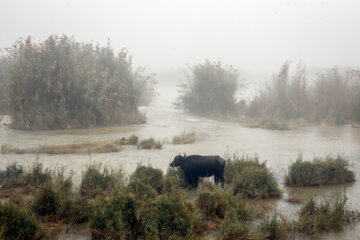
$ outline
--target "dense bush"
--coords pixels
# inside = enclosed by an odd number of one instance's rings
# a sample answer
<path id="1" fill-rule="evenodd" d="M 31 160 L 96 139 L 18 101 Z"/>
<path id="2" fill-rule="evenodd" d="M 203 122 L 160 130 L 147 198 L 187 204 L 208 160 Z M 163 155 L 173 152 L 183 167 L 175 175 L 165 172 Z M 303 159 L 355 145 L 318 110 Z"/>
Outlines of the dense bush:
<path id="1" fill-rule="evenodd" d="M 159 193 L 161 193 L 163 186 L 163 180 L 164 182 L 162 170 L 153 168 L 151 165 L 146 166 L 139 164 L 134 172 L 130 177 L 130 181 L 134 181 L 137 180 L 144 184 L 146 184 L 150 186 L 154 189 Z"/>
<path id="2" fill-rule="evenodd" d="M 181 94 L 177 101 L 177 106 L 184 109 L 197 114 L 212 116 L 225 116 L 235 114 L 235 104 L 236 106 L 235 94 L 239 86 L 237 71 L 231 66 L 223 67 L 220 62 L 217 63 L 206 60 L 204 63 L 196 65 L 190 68 L 191 73 L 188 79 L 187 83 L 183 84 L 181 90 Z"/>
<path id="3" fill-rule="evenodd" d="M 196 201 L 198 207 L 205 215 L 205 216 L 214 218 L 215 217 L 224 218 L 227 211 L 232 211 L 235 215 L 235 216 L 238 221 L 246 221 L 251 219 L 252 209 L 249 207 L 247 205 L 243 199 L 240 199 L 232 194 L 226 190 L 215 187 L 214 189 L 208 189 L 201 186 L 200 192 L 198 197 Z"/>
<path id="4" fill-rule="evenodd" d="M 303 161 L 301 154 L 296 161 L 288 168 L 288 173 L 285 177 L 285 184 L 289 186 L 311 186 L 322 185 L 337 184 L 355 181 L 355 177 L 354 172 L 348 169 L 348 161 L 341 156 L 340 155 L 335 158 L 329 156 L 324 159 L 316 158 L 312 161 Z"/>
<path id="5" fill-rule="evenodd" d="M 133 195 L 121 193 L 114 196 L 109 200 L 104 200 L 96 208 L 95 215 L 91 217 L 90 225 L 94 237 L 100 239 L 166 239 L 180 237 L 190 237 L 196 234 L 200 229 L 199 219 L 196 211 L 191 204 L 184 202 L 177 194 L 169 195 L 162 195 L 152 200 L 142 202 L 137 200 Z"/>
<path id="6" fill-rule="evenodd" d="M 104 192 L 115 191 L 119 190 L 124 184 L 124 172 L 122 168 L 116 170 L 107 168 L 108 167 L 103 167 L 99 164 L 94 163 L 87 166 L 82 174 L 82 178 L 80 186 L 80 195 L 88 197 L 95 197 L 99 194 L 103 194 Z"/>
<path id="7" fill-rule="evenodd" d="M 0 239 L 11 239 L 26 240 L 39 239 L 41 235 L 39 233 L 39 228 L 37 223 L 33 216 L 28 213 L 21 210 L 16 206 L 9 204 L 2 204 L 0 201 Z"/>
<path id="8" fill-rule="evenodd" d="M 181 168 L 176 168 L 168 167 L 167 171 L 164 178 L 164 185 L 163 183 L 164 188 L 164 192 L 170 192 L 174 190 L 174 189 L 178 189 L 187 186 L 187 182 L 183 171 Z"/>
<path id="9" fill-rule="evenodd" d="M 272 172 L 266 167 L 266 163 L 260 163 L 258 157 L 251 158 L 247 156 L 243 156 L 241 157 L 236 154 L 230 155 L 229 153 L 226 159 L 226 163 L 224 175 L 227 183 L 231 184 L 234 194 L 240 193 L 246 197 L 255 198 L 260 198 L 277 197 L 281 195 L 281 191 L 279 190 L 278 185 L 276 181 Z"/>
<path id="10" fill-rule="evenodd" d="M 25 40 L 18 40 L 13 47 L 8 50 L 7 58 L 9 66 L 9 83 L 10 111 L 12 118 L 12 124 L 13 128 L 32 129 L 53 129 L 71 127 L 86 127 L 98 125 L 125 123 L 136 123 L 144 121 L 144 117 L 137 111 L 144 88 L 152 81 L 152 76 L 144 76 L 141 72 L 137 72 L 132 69 L 131 58 L 124 49 L 116 55 L 110 45 L 103 47 L 87 43 L 80 43 L 64 35 L 60 37 L 55 35 L 50 37 L 42 43 L 33 43 L 30 37 Z"/>
<path id="11" fill-rule="evenodd" d="M 59 193 L 55 190 L 53 185 L 51 184 L 47 184 L 47 185 L 40 189 L 40 190 L 36 195 L 31 207 L 33 212 L 38 215 L 41 216 L 52 215 L 56 215 L 58 210 L 60 206 L 60 200 Z"/>

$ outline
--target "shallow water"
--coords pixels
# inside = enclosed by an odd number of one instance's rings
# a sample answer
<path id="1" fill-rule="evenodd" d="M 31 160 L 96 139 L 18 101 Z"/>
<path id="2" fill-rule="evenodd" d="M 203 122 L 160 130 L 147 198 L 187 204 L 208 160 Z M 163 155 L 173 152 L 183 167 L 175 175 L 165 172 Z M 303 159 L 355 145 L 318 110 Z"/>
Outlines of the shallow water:
<path id="1" fill-rule="evenodd" d="M 114 127 L 103 127 L 92 129 L 45 131 L 30 131 L 12 130 L 3 125 L 0 128 L 0 144 L 7 143 L 24 148 L 33 147 L 46 144 L 64 144 L 91 141 L 111 140 L 136 134 L 142 139 L 150 137 L 157 139 L 170 141 L 173 136 L 179 134 L 183 131 L 194 131 L 199 139 L 195 144 L 181 145 L 164 144 L 163 150 L 138 150 L 133 146 L 126 147 L 123 151 L 115 153 L 92 154 L 90 158 L 88 154 L 42 155 L 38 156 L 31 154 L 18 155 L 12 154 L 0 154 L 0 168 L 5 168 L 9 163 L 16 162 L 29 167 L 38 158 L 46 167 L 53 168 L 57 166 L 65 166 L 67 171 L 74 171 L 74 180 L 79 182 L 83 168 L 92 161 L 97 161 L 110 166 L 123 165 L 129 175 L 134 171 L 138 163 L 150 163 L 155 167 L 166 171 L 171 160 L 179 153 L 209 155 L 223 155 L 228 151 L 251 155 L 258 154 L 261 161 L 266 160 L 268 165 L 275 173 L 278 181 L 284 190 L 284 198 L 276 201 L 278 210 L 285 215 L 295 218 L 300 205 L 288 203 L 284 200 L 289 191 L 301 192 L 306 197 L 314 196 L 320 198 L 324 195 L 337 191 L 341 191 L 345 187 L 352 207 L 360 209 L 360 185 L 358 181 L 352 184 L 315 188 L 284 188 L 283 183 L 283 176 L 289 165 L 297 158 L 298 154 L 302 154 L 305 159 L 311 159 L 315 156 L 323 157 L 329 154 L 342 154 L 351 162 L 351 168 L 360 175 L 360 128 L 354 128 L 350 126 L 314 126 L 284 131 L 262 129 L 246 128 L 235 122 L 222 122 L 183 113 L 174 109 L 172 103 L 177 95 L 175 89 L 170 87 L 162 87 L 155 103 L 148 107 L 142 109 L 147 115 L 147 124 Z M 329 234 L 325 236 L 334 239 L 360 239 L 360 226 L 358 224 L 351 228 L 347 228 L 342 232 Z M 65 235 L 60 239 L 67 239 Z"/>

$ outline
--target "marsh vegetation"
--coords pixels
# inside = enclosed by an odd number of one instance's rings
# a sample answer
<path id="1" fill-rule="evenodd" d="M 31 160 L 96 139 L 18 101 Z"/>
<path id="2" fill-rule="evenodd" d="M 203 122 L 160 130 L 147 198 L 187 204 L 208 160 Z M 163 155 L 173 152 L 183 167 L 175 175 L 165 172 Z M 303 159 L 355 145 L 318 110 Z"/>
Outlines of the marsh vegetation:
<path id="1" fill-rule="evenodd" d="M 0 236 L 12 237 L 21 236 L 16 228 L 23 224 L 21 233 L 40 238 L 45 237 L 48 233 L 40 229 L 39 223 L 55 222 L 59 224 L 87 224 L 94 239 L 201 239 L 210 231 L 216 231 L 218 239 L 232 239 L 237 238 L 254 239 L 280 239 L 299 234 L 316 234 L 334 229 L 340 229 L 346 223 L 357 221 L 359 214 L 348 207 L 345 193 L 329 197 L 320 202 L 310 199 L 301 207 L 298 220 L 290 220 L 276 212 L 271 207 L 263 208 L 262 198 L 280 197 L 281 191 L 265 162 L 260 162 L 258 157 L 241 156 L 227 153 L 226 183 L 224 189 L 205 179 L 201 182 L 195 198 L 188 199 L 189 190 L 184 187 L 185 178 L 180 168 L 169 168 L 166 174 L 150 165 L 139 164 L 127 182 L 124 168 L 110 168 L 94 162 L 84 168 L 79 188 L 75 187 L 71 174 L 67 177 L 63 167 L 54 170 L 44 169 L 42 165 L 36 162 L 32 168 L 27 169 L 17 164 L 8 165 L 6 169 L 0 171 L 0 193 L 15 187 L 25 188 L 32 186 L 32 191 L 18 191 L 16 198 L 5 197 L 1 193 L 0 215 L 2 222 Z M 16 220 L 20 225 L 7 224 Z M 246 175 L 246 185 L 240 176 Z M 15 206 L 20 207 L 19 211 Z"/>

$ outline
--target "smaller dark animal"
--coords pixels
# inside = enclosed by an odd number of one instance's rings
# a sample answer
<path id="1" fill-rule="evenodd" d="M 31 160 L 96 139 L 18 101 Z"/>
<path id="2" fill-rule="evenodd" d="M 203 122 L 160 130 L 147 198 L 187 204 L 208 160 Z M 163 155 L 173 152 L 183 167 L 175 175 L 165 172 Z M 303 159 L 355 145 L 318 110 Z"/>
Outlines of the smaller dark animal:
<path id="1" fill-rule="evenodd" d="M 175 167 L 180 166 L 184 173 L 187 183 L 192 187 L 198 187 L 198 177 L 207 177 L 214 176 L 215 185 L 221 181 L 223 187 L 224 184 L 224 172 L 226 161 L 219 156 L 206 156 L 194 155 L 186 156 L 186 153 L 182 157 L 179 153 L 170 164 L 170 167 Z"/>

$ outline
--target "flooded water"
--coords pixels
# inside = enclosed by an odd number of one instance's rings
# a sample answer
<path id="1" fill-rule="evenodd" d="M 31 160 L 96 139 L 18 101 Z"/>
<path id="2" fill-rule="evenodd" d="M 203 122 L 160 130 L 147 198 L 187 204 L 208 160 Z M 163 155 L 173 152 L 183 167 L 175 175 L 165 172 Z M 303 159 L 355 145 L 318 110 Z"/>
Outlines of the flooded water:
<path id="1" fill-rule="evenodd" d="M 313 196 L 321 198 L 324 194 L 328 194 L 335 191 L 341 191 L 345 187 L 352 207 L 360 209 L 360 185 L 358 181 L 352 184 L 318 188 L 304 188 L 292 189 L 283 187 L 283 177 L 289 165 L 297 158 L 298 154 L 302 154 L 305 159 L 311 159 L 316 156 L 323 157 L 329 154 L 342 154 L 350 161 L 352 169 L 359 175 L 360 171 L 360 128 L 354 128 L 350 126 L 314 126 L 285 131 L 246 128 L 235 122 L 222 122 L 196 116 L 178 111 L 173 108 L 172 104 L 176 96 L 176 90 L 171 87 L 161 87 L 156 101 L 150 106 L 142 109 L 147 115 L 147 124 L 114 127 L 104 127 L 92 129 L 48 131 L 27 131 L 13 130 L 4 126 L 0 126 L 0 144 L 7 143 L 24 148 L 33 147 L 46 144 L 55 145 L 90 141 L 111 140 L 136 134 L 142 139 L 150 137 L 162 140 L 170 140 L 173 136 L 185 131 L 194 131 L 199 138 L 196 143 L 187 145 L 179 145 L 165 144 L 161 150 L 138 150 L 135 146 L 126 147 L 122 152 L 99 154 L 92 154 L 90 159 L 89 154 L 50 155 L 42 155 L 38 156 L 31 154 L 18 155 L 8 154 L 0 154 L 0 168 L 5 168 L 9 163 L 16 162 L 29 166 L 38 158 L 47 167 L 65 166 L 68 171 L 74 171 L 74 181 L 79 181 L 85 165 L 94 160 L 110 166 L 123 165 L 129 175 L 134 171 L 138 163 L 150 163 L 155 167 L 166 171 L 171 160 L 179 153 L 207 155 L 223 155 L 228 149 L 232 152 L 244 153 L 251 155 L 258 154 L 261 161 L 267 161 L 267 165 L 275 172 L 277 180 L 284 190 L 284 198 L 276 201 L 277 207 L 280 212 L 291 217 L 295 217 L 300 206 L 285 202 L 286 195 L 291 191 L 300 192 L 305 196 Z M 342 232 L 328 234 L 325 238 L 338 239 L 360 239 L 360 225 L 351 227 Z"/>

